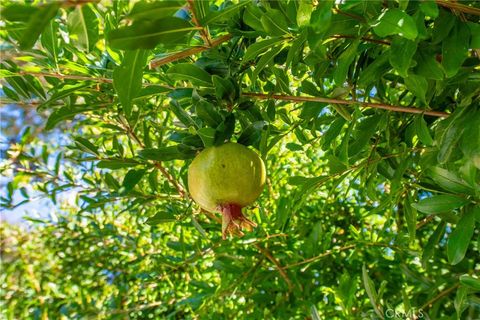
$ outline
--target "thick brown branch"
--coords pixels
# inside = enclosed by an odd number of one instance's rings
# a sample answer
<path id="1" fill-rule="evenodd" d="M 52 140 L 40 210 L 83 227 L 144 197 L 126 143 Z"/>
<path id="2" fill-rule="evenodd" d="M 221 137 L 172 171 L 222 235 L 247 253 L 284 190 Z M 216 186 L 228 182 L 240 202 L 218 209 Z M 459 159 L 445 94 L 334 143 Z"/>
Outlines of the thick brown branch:
<path id="1" fill-rule="evenodd" d="M 183 51 L 178 52 L 159 59 L 152 60 L 149 66 L 151 70 L 162 65 L 175 61 L 180 60 L 199 53 L 221 44 L 231 39 L 232 35 L 228 34 L 215 39 L 214 39 L 209 46 L 202 46 L 192 47 Z"/>
<path id="2" fill-rule="evenodd" d="M 254 98 L 261 99 L 273 99 L 285 101 L 298 102 L 321 102 L 325 103 L 334 104 L 348 105 L 357 104 L 365 107 L 381 109 L 398 112 L 421 114 L 438 117 L 447 117 L 450 115 L 444 112 L 438 111 L 431 111 L 414 108 L 395 106 L 386 104 L 378 103 L 373 103 L 350 100 L 345 100 L 317 97 L 293 96 L 284 95 L 276 94 L 266 94 L 250 92 L 243 92 L 242 95 Z"/>
<path id="3" fill-rule="evenodd" d="M 450 9 L 469 14 L 480 16 L 480 9 L 478 8 L 465 5 L 461 4 L 457 2 L 446 0 L 436 0 L 436 3 L 440 6 Z"/>

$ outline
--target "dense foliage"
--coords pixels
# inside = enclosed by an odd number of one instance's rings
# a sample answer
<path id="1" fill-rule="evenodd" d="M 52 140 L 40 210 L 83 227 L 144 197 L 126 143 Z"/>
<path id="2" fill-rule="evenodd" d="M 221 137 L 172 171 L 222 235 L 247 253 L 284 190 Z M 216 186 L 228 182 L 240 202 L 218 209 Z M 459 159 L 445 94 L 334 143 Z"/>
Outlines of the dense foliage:
<path id="1" fill-rule="evenodd" d="M 2 2 L 2 155 L 3 192 L 0 198 L 4 216 L 27 206 L 43 212 L 38 218 L 29 213 L 22 224 L 2 223 L 1 316 L 8 319 L 149 318 L 203 319 L 415 319 L 476 319 L 480 317 L 479 279 L 480 221 L 480 5 L 474 1 L 409 0 L 279 1 L 54 1 Z M 233 140 L 257 151 L 266 164 L 268 176 L 267 186 L 256 204 L 243 210 L 259 226 L 242 236 L 222 240 L 220 216 L 203 212 L 188 196 L 187 169 L 192 158 L 203 148 Z M 56 209 L 37 203 L 47 197 Z"/>

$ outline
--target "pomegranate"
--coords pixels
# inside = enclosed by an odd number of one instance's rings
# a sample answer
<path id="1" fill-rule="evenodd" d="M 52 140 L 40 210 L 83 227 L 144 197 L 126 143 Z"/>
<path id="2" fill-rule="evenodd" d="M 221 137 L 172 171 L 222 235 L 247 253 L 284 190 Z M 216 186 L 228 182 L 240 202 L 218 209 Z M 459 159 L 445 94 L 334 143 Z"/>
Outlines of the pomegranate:
<path id="1" fill-rule="evenodd" d="M 225 240 L 227 234 L 235 232 L 242 234 L 241 229 L 245 228 L 249 230 L 256 225 L 242 214 L 242 208 L 253 203 L 261 193 L 266 179 L 265 167 L 263 161 L 255 152 L 240 144 L 234 143 L 227 143 L 222 145 L 207 148 L 198 154 L 190 165 L 188 172 L 188 185 L 190 193 L 195 202 L 206 211 L 213 212 L 218 212 L 222 214 L 222 236 Z"/>

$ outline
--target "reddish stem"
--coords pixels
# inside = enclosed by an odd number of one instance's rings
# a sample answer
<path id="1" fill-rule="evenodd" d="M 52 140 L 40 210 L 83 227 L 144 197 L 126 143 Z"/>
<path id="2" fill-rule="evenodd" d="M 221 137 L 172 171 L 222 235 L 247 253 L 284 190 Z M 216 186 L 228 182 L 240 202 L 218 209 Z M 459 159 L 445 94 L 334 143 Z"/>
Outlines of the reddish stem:
<path id="1" fill-rule="evenodd" d="M 222 214 L 222 238 L 226 239 L 227 234 L 230 234 L 236 232 L 243 236 L 241 229 L 244 228 L 250 230 L 257 225 L 242 214 L 242 206 L 235 204 L 231 203 L 227 204 L 220 205 L 218 209 Z"/>

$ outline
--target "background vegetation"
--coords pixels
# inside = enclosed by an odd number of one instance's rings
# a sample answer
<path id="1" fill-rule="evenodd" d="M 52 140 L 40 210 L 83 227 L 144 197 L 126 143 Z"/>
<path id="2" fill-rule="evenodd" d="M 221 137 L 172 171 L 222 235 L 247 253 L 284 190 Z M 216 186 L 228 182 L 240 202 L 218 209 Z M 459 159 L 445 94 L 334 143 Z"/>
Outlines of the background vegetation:
<path id="1" fill-rule="evenodd" d="M 34 1 L 2 2 L 2 176 L 2 204 L 4 217 L 27 207 L 29 213 L 22 224 L 1 223 L 1 316 L 8 319 L 149 318 L 203 319 L 479 319 L 480 313 L 479 247 L 480 91 L 480 10 L 476 1 L 250 1 Z M 241 238 L 221 239 L 219 216 L 203 212 L 189 199 L 185 173 L 192 158 L 203 148 L 232 140 L 256 149 L 268 166 L 268 186 L 256 204 L 245 211 L 259 226 Z"/>

